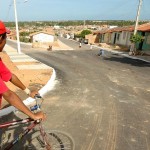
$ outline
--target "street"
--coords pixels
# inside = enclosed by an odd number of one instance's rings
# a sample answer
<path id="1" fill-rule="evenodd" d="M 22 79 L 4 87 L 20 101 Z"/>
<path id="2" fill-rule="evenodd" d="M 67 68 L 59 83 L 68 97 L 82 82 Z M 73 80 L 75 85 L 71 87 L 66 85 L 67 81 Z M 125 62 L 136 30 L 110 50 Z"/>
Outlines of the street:
<path id="1" fill-rule="evenodd" d="M 149 64 L 142 62 L 114 55 L 104 58 L 99 57 L 96 55 L 97 51 L 58 51 L 49 53 L 37 52 L 32 56 L 34 57 L 42 62 L 47 64 L 55 68 L 57 73 L 57 79 L 58 83 L 55 89 L 48 94 L 44 105 L 48 113 L 48 128 L 52 128 L 56 130 L 61 130 L 70 134 L 73 138 L 75 142 L 76 150 L 117 150 L 115 149 L 122 150 L 132 149 L 145 150 L 149 148 L 150 130 L 149 132 L 150 120 L 150 107 L 149 103 L 150 91 L 150 71 Z"/>
<path id="2" fill-rule="evenodd" d="M 144 62 L 123 57 L 116 54 L 108 53 L 105 57 L 97 56 L 99 50 L 81 50 L 74 51 L 55 51 L 25 50 L 24 52 L 30 56 L 52 67 L 56 70 L 57 77 L 56 79 L 57 83 L 55 89 L 47 94 L 44 98 L 45 98 L 43 105 L 44 110 L 47 114 L 47 120 L 45 123 L 46 128 L 49 129 L 58 130 L 66 133 L 72 137 L 74 141 L 76 150 L 145 150 L 149 150 L 150 146 L 150 98 L 150 64 Z"/>

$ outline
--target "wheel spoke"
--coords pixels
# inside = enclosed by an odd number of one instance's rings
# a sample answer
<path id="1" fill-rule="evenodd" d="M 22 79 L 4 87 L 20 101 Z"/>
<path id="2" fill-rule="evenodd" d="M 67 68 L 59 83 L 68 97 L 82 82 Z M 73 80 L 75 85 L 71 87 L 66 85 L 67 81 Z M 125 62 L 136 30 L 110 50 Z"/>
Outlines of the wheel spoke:
<path id="1" fill-rule="evenodd" d="M 32 136 L 32 138 L 30 142 L 30 147 L 29 145 L 27 146 L 35 150 L 37 149 L 37 150 L 41 149 L 39 150 L 48 150 L 46 149 L 55 150 L 74 150 L 74 143 L 71 137 L 68 135 L 62 132 L 54 131 L 50 131 L 52 132 L 46 132 L 46 136 L 45 138 L 46 140 L 44 141 L 43 142 L 43 138 L 40 133 L 41 132 L 35 132 Z M 51 145 L 50 146 L 50 148 L 45 148 L 47 147 L 45 143 L 46 143 L 47 140 L 49 142 L 47 144 Z"/>

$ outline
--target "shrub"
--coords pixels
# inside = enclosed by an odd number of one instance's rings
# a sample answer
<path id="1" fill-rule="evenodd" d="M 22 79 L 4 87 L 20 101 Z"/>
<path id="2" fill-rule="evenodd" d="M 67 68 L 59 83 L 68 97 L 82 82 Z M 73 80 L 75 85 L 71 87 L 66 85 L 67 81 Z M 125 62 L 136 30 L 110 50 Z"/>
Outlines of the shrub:
<path id="1" fill-rule="evenodd" d="M 137 43 L 141 42 L 143 38 L 142 37 L 141 35 L 137 34 L 133 35 L 132 35 L 130 39 L 131 42 L 133 43 Z"/>

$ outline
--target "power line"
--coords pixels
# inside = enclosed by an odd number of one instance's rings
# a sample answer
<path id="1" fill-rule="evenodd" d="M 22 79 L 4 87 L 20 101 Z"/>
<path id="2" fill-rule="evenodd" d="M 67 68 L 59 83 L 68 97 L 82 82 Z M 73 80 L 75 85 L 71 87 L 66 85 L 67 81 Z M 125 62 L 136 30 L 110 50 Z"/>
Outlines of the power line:
<path id="1" fill-rule="evenodd" d="M 9 19 L 8 20 L 10 12 L 10 11 L 12 7 L 13 3 L 13 0 L 10 0 L 10 4 L 9 4 L 7 13 L 6 18 L 7 22 Z"/>

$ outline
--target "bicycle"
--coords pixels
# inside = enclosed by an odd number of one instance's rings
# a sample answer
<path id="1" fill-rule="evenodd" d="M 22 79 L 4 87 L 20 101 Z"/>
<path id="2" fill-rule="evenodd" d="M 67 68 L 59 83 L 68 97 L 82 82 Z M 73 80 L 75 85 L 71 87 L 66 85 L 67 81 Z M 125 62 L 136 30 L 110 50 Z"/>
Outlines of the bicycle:
<path id="1" fill-rule="evenodd" d="M 30 118 L 24 118 L 26 119 L 22 119 L 14 121 L 8 122 L 1 124 L 0 125 L 0 129 L 12 126 L 14 126 L 22 124 L 31 123 L 24 130 L 7 145 L 5 139 L 6 139 L 6 135 L 4 133 L 2 136 L 2 141 L 0 147 L 0 149 L 5 150 L 16 149 L 14 150 L 19 149 L 19 150 L 22 148 L 25 150 L 37 150 L 35 149 L 42 150 L 74 150 L 74 144 L 73 140 L 70 135 L 67 134 L 59 131 L 53 130 L 55 131 L 46 131 L 43 126 L 41 121 L 40 120 L 36 120 L 36 121 Z M 44 99 L 40 96 L 38 95 L 34 98 L 36 99 L 36 103 L 34 106 L 30 107 L 31 111 L 37 111 L 41 109 L 41 105 Z M 40 99 L 42 100 L 40 104 L 38 104 L 38 100 Z M 38 130 L 33 131 L 38 125 Z M 31 131 L 32 130 L 32 134 L 29 136 L 28 136 Z"/>

